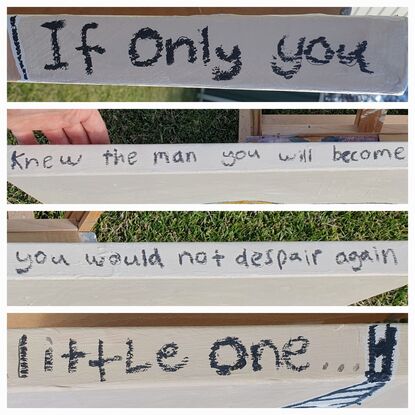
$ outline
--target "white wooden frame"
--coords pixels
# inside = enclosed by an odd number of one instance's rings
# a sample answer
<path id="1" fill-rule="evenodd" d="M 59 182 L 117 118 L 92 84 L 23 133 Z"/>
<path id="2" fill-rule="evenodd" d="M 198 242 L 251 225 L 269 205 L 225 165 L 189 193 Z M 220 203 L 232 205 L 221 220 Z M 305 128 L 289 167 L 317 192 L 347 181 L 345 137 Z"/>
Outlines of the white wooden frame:
<path id="1" fill-rule="evenodd" d="M 208 327 L 48 328 L 8 329 L 8 407 L 357 407 L 406 407 L 408 403 L 408 336 L 406 323 L 390 324 L 363 324 L 293 325 Z M 129 373 L 127 368 L 138 368 Z"/>
<path id="2" fill-rule="evenodd" d="M 308 143 L 254 144 L 250 143 L 228 144 L 196 144 L 77 146 L 8 146 L 8 181 L 44 203 L 204 203 L 250 201 L 261 201 L 277 203 L 407 203 L 407 142 L 391 142 L 323 143 Z"/>
<path id="3" fill-rule="evenodd" d="M 368 241 L 364 242 L 251 242 L 229 243 L 137 243 L 120 244 L 104 243 L 8 243 L 8 304 L 21 306 L 86 305 L 116 306 L 175 305 L 189 306 L 194 305 L 254 306 L 277 305 L 348 305 L 407 284 L 408 264 L 407 241 Z"/>

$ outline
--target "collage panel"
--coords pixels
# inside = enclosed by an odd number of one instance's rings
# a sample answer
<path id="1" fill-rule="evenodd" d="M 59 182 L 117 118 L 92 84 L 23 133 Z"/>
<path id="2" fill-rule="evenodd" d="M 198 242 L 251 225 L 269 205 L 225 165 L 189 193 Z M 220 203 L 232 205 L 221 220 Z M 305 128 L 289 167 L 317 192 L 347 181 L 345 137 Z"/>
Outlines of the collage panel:
<path id="1" fill-rule="evenodd" d="M 9 406 L 15 408 L 108 407 L 211 408 L 370 408 L 401 408 L 407 406 L 408 315 L 403 313 L 338 314 L 130 314 L 8 314 Z"/>
<path id="2" fill-rule="evenodd" d="M 12 306 L 331 306 L 363 305 L 370 306 L 404 306 L 408 304 L 408 213 L 391 211 L 345 212 L 202 211 L 94 212 L 38 212 L 10 212 L 8 222 L 8 303 Z"/>
<path id="3" fill-rule="evenodd" d="M 9 203 L 20 203 L 168 204 L 229 203 L 393 203 L 406 204 L 408 199 L 408 110 L 377 110 L 373 109 L 351 110 L 232 110 L 228 109 L 176 110 L 127 110 L 123 109 L 89 110 L 8 110 L 9 134 L 8 159 Z M 45 124 L 62 127 L 46 131 Z M 61 144 L 57 145 L 32 145 L 37 143 Z"/>
<path id="4" fill-rule="evenodd" d="M 7 138 L 3 215 L 8 233 L 4 240 L 5 301 L 1 316 L 6 320 L 7 408 L 23 412 L 52 408 L 79 408 L 92 413 L 107 408 L 157 408 L 174 415 L 183 408 L 238 408 L 238 412 L 295 408 L 301 413 L 313 408 L 375 408 L 379 415 L 392 408 L 398 412 L 412 406 L 411 307 L 409 278 L 412 268 L 410 218 L 413 180 L 410 166 L 408 68 L 408 7 L 364 7 L 320 1 L 321 8 L 262 1 L 260 8 L 228 2 L 196 8 L 186 2 L 152 2 L 152 7 L 138 7 L 135 1 L 117 5 L 73 0 L 69 7 L 55 7 L 55 2 L 44 0 L 34 8 L 31 2 L 6 0 L 1 6 L 4 24 L 3 56 L 7 67 L 4 104 Z"/>
<path id="5" fill-rule="evenodd" d="M 8 43 L 8 101 L 73 102 L 87 101 L 98 102 L 164 101 L 215 102 L 310 102 L 389 101 L 408 102 L 408 9 L 403 7 L 119 7 L 7 7 Z"/>

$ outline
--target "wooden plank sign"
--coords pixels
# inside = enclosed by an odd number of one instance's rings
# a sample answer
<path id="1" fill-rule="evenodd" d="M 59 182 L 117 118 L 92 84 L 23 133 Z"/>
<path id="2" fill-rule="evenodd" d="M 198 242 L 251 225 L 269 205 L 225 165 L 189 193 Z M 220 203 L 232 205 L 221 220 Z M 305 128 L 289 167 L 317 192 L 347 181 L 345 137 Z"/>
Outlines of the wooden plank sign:
<path id="1" fill-rule="evenodd" d="M 367 241 L 363 242 L 264 242 L 212 243 L 91 243 L 8 243 L 8 305 L 237 305 L 346 305 L 407 284 L 407 241 Z"/>
<path id="2" fill-rule="evenodd" d="M 405 92 L 407 82 L 407 19 L 402 17 L 367 16 L 363 17 L 314 15 L 266 16 L 213 15 L 207 16 L 84 16 L 62 15 L 9 15 L 8 20 L 9 37 L 16 66 L 22 81 L 66 83 L 121 84 L 253 89 L 398 94 Z"/>
<path id="3" fill-rule="evenodd" d="M 407 406 L 407 324 L 333 324 L 324 325 L 197 327 L 62 328 L 8 329 L 8 378 L 9 406 L 62 407 L 66 406 L 91 407 L 181 407 L 185 406 L 210 407 L 401 407 Z"/>
<path id="4" fill-rule="evenodd" d="M 407 203 L 407 142 L 394 142 L 276 143 L 198 144 L 130 145 L 8 146 L 8 180 L 41 202 L 50 203 L 203 203 L 239 201 L 243 200 L 282 203 Z"/>

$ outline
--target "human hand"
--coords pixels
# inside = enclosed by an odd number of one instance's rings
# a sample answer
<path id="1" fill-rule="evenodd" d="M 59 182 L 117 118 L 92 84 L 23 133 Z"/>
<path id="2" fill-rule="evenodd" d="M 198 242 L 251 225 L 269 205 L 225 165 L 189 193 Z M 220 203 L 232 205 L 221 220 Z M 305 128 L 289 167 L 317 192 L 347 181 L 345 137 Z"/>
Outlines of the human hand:
<path id="1" fill-rule="evenodd" d="M 39 144 L 33 132 L 39 130 L 46 136 L 50 144 L 107 144 L 110 142 L 108 132 L 105 124 L 98 110 L 7 110 L 7 118 L 8 127 L 12 132 L 16 138 L 19 144 L 24 145 Z"/>

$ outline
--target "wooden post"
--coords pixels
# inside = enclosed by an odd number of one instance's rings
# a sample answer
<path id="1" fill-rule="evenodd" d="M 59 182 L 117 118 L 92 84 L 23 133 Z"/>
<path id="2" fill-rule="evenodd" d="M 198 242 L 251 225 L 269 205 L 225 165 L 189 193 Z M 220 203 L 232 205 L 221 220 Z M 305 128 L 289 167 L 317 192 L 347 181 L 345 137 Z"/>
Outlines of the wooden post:
<path id="1" fill-rule="evenodd" d="M 239 142 L 245 142 L 247 136 L 258 136 L 262 134 L 262 111 L 258 109 L 250 109 L 252 110 L 241 109 L 239 112 Z"/>
<path id="2" fill-rule="evenodd" d="M 80 232 L 87 232 L 91 231 L 94 225 L 100 216 L 101 212 L 76 211 L 66 212 L 64 219 L 35 219 L 33 212 L 13 212 L 8 212 L 7 231 L 8 242 L 81 242 Z"/>
<path id="3" fill-rule="evenodd" d="M 95 224 L 99 218 L 102 212 L 96 211 L 69 211 L 71 212 L 66 212 L 65 217 L 75 224 L 80 232 L 86 232 L 91 231 Z"/>
<path id="4" fill-rule="evenodd" d="M 358 132 L 363 133 L 380 133 L 382 129 L 384 123 L 387 110 L 383 109 L 379 110 L 367 109 L 358 110 L 355 121 L 355 125 L 357 128 Z"/>

